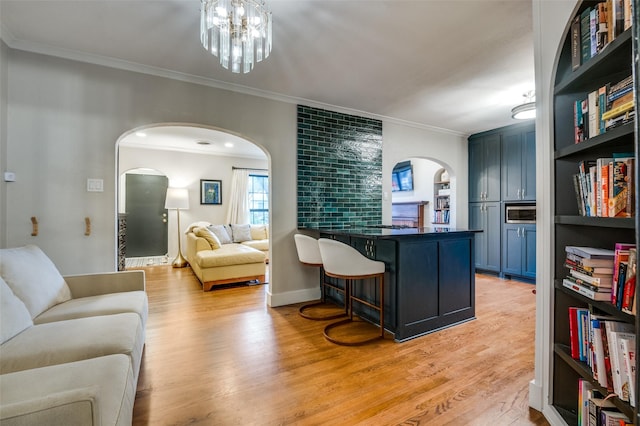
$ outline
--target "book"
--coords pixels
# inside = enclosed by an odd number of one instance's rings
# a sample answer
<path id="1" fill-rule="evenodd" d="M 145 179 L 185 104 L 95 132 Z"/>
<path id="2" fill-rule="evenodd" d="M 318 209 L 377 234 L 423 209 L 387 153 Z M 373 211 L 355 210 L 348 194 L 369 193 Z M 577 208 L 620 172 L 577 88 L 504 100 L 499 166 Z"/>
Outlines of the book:
<path id="1" fill-rule="evenodd" d="M 598 158 L 596 161 L 598 169 L 599 175 L 598 177 L 600 193 L 600 203 L 598 211 L 599 211 L 599 216 L 606 217 L 608 216 L 608 207 L 609 187 L 608 183 L 609 177 L 609 163 L 613 161 L 613 158 Z"/>
<path id="2" fill-rule="evenodd" d="M 600 292 L 604 293 L 611 294 L 611 285 L 600 285 L 602 286 L 596 285 L 590 284 L 590 283 L 570 275 L 563 278 L 569 280 L 573 283 L 577 284 L 585 288 L 594 292 Z"/>
<path id="3" fill-rule="evenodd" d="M 597 301 L 610 301 L 611 296 L 610 292 L 604 292 L 594 291 L 580 284 L 575 283 L 570 280 L 565 278 L 563 281 L 563 286 L 572 290 L 590 299 Z"/>
<path id="4" fill-rule="evenodd" d="M 629 249 L 634 247 L 634 244 L 630 243 L 623 243 L 619 242 L 614 245 L 613 269 L 612 286 L 612 298 L 611 302 L 615 305 L 617 304 L 618 290 L 618 278 L 620 263 L 622 261 L 627 261 L 629 256 Z"/>
<path id="5" fill-rule="evenodd" d="M 600 424 L 603 426 L 620 426 L 620 420 L 624 421 L 625 423 L 630 421 L 628 417 L 616 409 L 617 410 L 608 409 L 604 410 L 604 408 L 601 412 Z"/>
<path id="6" fill-rule="evenodd" d="M 637 252 L 636 248 L 629 248 L 629 254 L 627 272 L 627 280 L 624 286 L 623 300 L 622 301 L 621 310 L 627 313 L 633 314 L 632 309 L 635 298 L 636 279 L 637 259 Z"/>
<path id="7" fill-rule="evenodd" d="M 634 407 L 636 406 L 635 383 L 636 385 L 636 360 L 635 353 L 636 337 L 633 333 L 631 336 L 622 336 L 620 340 L 621 345 L 620 346 L 622 353 L 622 357 L 624 361 L 624 367 L 628 380 L 629 403 Z"/>
<path id="8" fill-rule="evenodd" d="M 592 91 L 588 93 L 588 109 L 589 113 L 588 117 L 589 129 L 589 137 L 593 137 L 599 134 L 600 129 L 598 123 L 599 125 L 599 118 L 598 114 L 599 110 L 597 101 L 598 99 L 598 91 Z M 603 116 L 604 119 L 604 113 Z"/>
<path id="9" fill-rule="evenodd" d="M 627 210 L 627 192 L 629 189 L 629 185 L 630 177 L 627 168 L 627 160 L 631 158 L 625 158 L 613 159 L 613 167 L 609 169 L 614 173 L 610 178 L 610 197 L 608 201 L 608 217 L 614 217 L 618 216 L 623 217 L 628 217 Z"/>
<path id="10" fill-rule="evenodd" d="M 593 350 L 593 356 L 594 360 L 592 366 L 592 373 L 594 377 L 602 387 L 606 389 L 608 387 L 605 363 L 605 358 L 603 345 L 602 330 L 603 329 L 602 324 L 606 318 L 592 314 L 591 319 L 591 327 L 593 334 L 592 340 Z"/>
<path id="11" fill-rule="evenodd" d="M 618 357 L 616 374 L 619 376 L 619 382 L 618 397 L 623 400 L 629 402 L 630 389 L 629 388 L 630 384 L 626 366 L 625 356 L 623 350 L 623 339 L 632 340 L 635 342 L 635 334 L 632 332 L 616 332 L 615 336 L 617 348 L 616 349 L 616 356 Z"/>
<path id="12" fill-rule="evenodd" d="M 614 251 L 609 249 L 600 248 L 583 246 L 566 246 L 565 249 L 567 253 L 575 254 L 585 259 L 599 259 L 614 260 Z M 587 266 L 593 266 L 592 264 Z"/>
<path id="13" fill-rule="evenodd" d="M 572 22 L 571 29 L 571 41 L 572 63 L 572 70 L 574 71 L 580 67 L 581 63 L 581 46 L 580 23 L 580 17 L 576 16 Z"/>
<path id="14" fill-rule="evenodd" d="M 579 348 L 578 320 L 578 307 L 568 307 L 569 321 L 570 343 L 571 358 L 578 360 L 580 359 Z"/>
<path id="15" fill-rule="evenodd" d="M 622 382 L 620 364 L 620 360 L 618 352 L 619 345 L 617 340 L 618 334 L 622 332 L 627 333 L 633 333 L 634 329 L 633 324 L 616 321 L 605 321 L 605 332 L 607 337 L 612 375 L 613 387 L 613 392 L 622 397 Z"/>
<path id="16" fill-rule="evenodd" d="M 602 276 L 593 276 L 585 274 L 574 269 L 569 270 L 570 275 L 585 282 L 598 287 L 602 286 L 603 287 L 607 287 L 611 288 L 613 277 L 613 275 L 605 274 L 599 274 Z"/>
<path id="17" fill-rule="evenodd" d="M 607 111 L 602 115 L 602 120 L 606 120 L 617 117 L 633 109 L 635 105 L 633 100 L 625 103 L 615 108 L 613 108 Z"/>
<path id="18" fill-rule="evenodd" d="M 627 197 L 625 210 L 622 216 L 631 217 L 635 216 L 635 158 L 628 158 L 625 160 L 626 166 L 626 177 L 625 177 L 627 188 Z"/>
<path id="19" fill-rule="evenodd" d="M 622 299 L 624 292 L 624 284 L 626 283 L 627 261 L 620 261 L 619 266 L 619 270 L 617 279 L 616 290 L 617 296 L 616 294 L 615 304 L 618 309 L 621 309 Z"/>
<path id="20" fill-rule="evenodd" d="M 592 267 L 604 267 L 613 268 L 613 263 L 614 263 L 613 259 L 594 259 L 584 258 L 578 255 L 570 253 L 567 253 L 566 258 L 576 262 L 583 266 Z"/>
<path id="21" fill-rule="evenodd" d="M 585 274 L 598 276 L 603 275 L 613 275 L 613 265 L 610 267 L 595 267 L 585 266 L 578 262 L 570 259 L 565 259 L 565 267 L 570 269 L 574 269 Z"/>
<path id="22" fill-rule="evenodd" d="M 598 24 L 597 47 L 597 51 L 601 52 L 608 43 L 608 39 L 607 16 L 608 13 L 607 8 L 607 1 L 603 1 L 597 4 L 598 16 Z"/>
<path id="23" fill-rule="evenodd" d="M 592 394 L 593 386 L 588 380 L 580 378 L 578 381 L 579 390 L 578 391 L 578 404 L 579 408 L 578 413 L 578 426 L 588 426 L 589 418 L 589 400 Z"/>
<path id="24" fill-rule="evenodd" d="M 590 23 L 591 7 L 588 7 L 581 13 L 580 18 L 581 42 L 581 63 L 584 64 L 587 60 L 591 58 L 591 50 Z"/>

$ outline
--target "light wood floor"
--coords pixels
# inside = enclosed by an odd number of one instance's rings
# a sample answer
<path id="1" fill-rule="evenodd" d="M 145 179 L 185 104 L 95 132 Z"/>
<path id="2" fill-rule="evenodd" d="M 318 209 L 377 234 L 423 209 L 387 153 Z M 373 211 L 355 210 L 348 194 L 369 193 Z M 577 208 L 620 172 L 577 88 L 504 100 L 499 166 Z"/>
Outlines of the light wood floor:
<path id="1" fill-rule="evenodd" d="M 528 408 L 528 385 L 533 376 L 535 299 L 532 285 L 477 275 L 476 320 L 403 343 L 395 343 L 390 339 L 361 347 L 341 347 L 327 342 L 321 334 L 325 323 L 303 319 L 297 314 L 297 306 L 270 308 L 266 306 L 266 285 L 219 288 L 205 294 L 189 268 L 175 270 L 169 266 L 145 267 L 150 308 L 145 349 L 134 409 L 134 425 L 488 425 L 548 425 L 541 414 Z"/>

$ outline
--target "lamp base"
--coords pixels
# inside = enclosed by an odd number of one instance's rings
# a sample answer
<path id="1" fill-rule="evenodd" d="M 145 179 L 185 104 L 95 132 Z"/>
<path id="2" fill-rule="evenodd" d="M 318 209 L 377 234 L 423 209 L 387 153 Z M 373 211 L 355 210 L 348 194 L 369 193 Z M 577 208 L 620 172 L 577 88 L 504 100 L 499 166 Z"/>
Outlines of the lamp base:
<path id="1" fill-rule="evenodd" d="M 175 268 L 181 268 L 186 267 L 188 263 L 184 257 L 183 257 L 181 252 L 179 250 L 178 254 L 172 263 L 172 266 Z"/>

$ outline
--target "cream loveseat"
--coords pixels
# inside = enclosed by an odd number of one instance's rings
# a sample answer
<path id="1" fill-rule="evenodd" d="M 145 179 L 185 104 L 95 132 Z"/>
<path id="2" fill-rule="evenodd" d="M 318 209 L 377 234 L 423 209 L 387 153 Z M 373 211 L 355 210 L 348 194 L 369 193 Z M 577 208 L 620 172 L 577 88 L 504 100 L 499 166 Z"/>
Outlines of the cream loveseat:
<path id="1" fill-rule="evenodd" d="M 199 222 L 189 226 L 186 233 L 187 243 L 186 258 L 195 274 L 203 285 L 203 291 L 207 291 L 216 285 L 257 280 L 259 282 L 264 282 L 269 245 L 266 226 L 248 225 L 212 225 L 205 222 Z"/>
<path id="2" fill-rule="evenodd" d="M 29 246 L 0 250 L 0 425 L 130 425 L 145 338 L 145 327 L 148 314 L 148 302 L 143 271 L 116 272 L 62 277 L 53 263 L 37 246 Z"/>

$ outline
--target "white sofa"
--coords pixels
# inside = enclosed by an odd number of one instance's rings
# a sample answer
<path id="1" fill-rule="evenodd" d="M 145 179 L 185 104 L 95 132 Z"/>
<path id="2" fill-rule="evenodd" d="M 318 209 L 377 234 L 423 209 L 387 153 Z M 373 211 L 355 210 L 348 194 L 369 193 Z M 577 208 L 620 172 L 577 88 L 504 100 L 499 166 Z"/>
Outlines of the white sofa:
<path id="1" fill-rule="evenodd" d="M 0 421 L 1 425 L 127 425 L 131 424 L 136 387 L 145 339 L 145 327 L 148 316 L 148 302 L 143 271 L 132 271 L 62 277 L 50 259 L 36 245 L 0 250 L 0 396 Z"/>
<path id="2" fill-rule="evenodd" d="M 206 222 L 199 222 L 188 227 L 186 240 L 187 240 L 186 258 L 195 274 L 202 284 L 204 292 L 210 290 L 213 286 L 230 283 L 252 281 L 264 282 L 269 244 L 267 236 L 266 226 L 243 225 L 244 237 L 239 237 L 241 226 L 229 225 L 229 232 L 221 225 L 211 225 Z"/>

